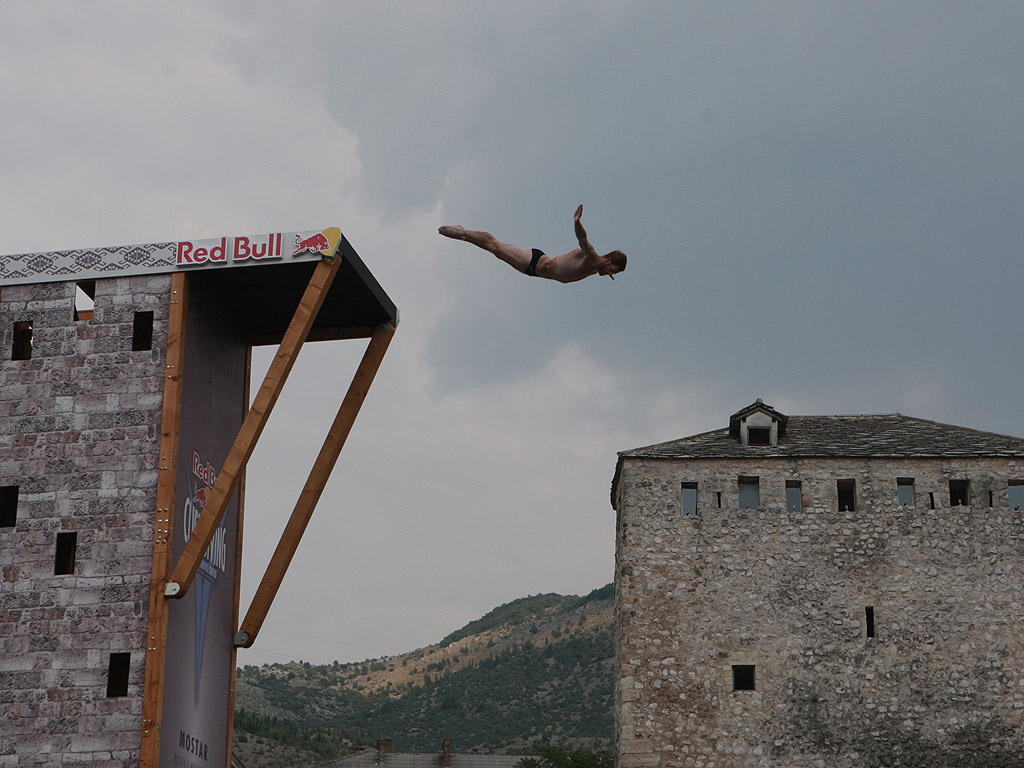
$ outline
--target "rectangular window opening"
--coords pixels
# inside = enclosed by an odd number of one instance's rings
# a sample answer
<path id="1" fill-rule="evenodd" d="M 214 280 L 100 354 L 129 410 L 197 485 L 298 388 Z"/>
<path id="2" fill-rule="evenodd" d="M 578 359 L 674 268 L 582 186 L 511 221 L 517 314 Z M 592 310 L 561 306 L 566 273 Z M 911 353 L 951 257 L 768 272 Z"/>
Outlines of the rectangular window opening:
<path id="1" fill-rule="evenodd" d="M 54 575 L 66 575 L 74 573 L 76 551 L 77 547 L 77 532 L 62 532 L 57 534 Z"/>
<path id="2" fill-rule="evenodd" d="M 152 349 L 154 314 L 151 310 L 143 312 L 138 312 L 134 313 L 133 330 L 132 351 L 144 351 Z"/>
<path id="3" fill-rule="evenodd" d="M 756 684 L 755 665 L 732 665 L 733 687 L 733 691 L 752 691 L 756 690 Z"/>
<path id="4" fill-rule="evenodd" d="M 875 637 L 875 625 L 874 606 L 865 606 L 865 626 L 866 636 L 870 638 Z"/>
<path id="5" fill-rule="evenodd" d="M 929 492 L 929 508 L 932 509 L 936 509 L 935 505 L 934 492 Z"/>
<path id="6" fill-rule="evenodd" d="M 747 433 L 748 439 L 748 445 L 755 446 L 767 446 L 771 445 L 771 427 L 748 427 Z"/>
<path id="7" fill-rule="evenodd" d="M 949 481 L 950 507 L 959 506 L 969 506 L 970 500 L 969 480 L 961 479 L 952 479 Z"/>
<path id="8" fill-rule="evenodd" d="M 0 527 L 14 527 L 16 523 L 19 491 L 19 486 L 15 485 L 9 485 L 0 487 Z"/>
<path id="9" fill-rule="evenodd" d="M 854 479 L 845 479 L 841 480 L 837 480 L 838 507 L 839 511 L 855 511 L 855 489 L 856 487 Z"/>
<path id="10" fill-rule="evenodd" d="M 993 507 L 994 505 L 994 492 L 991 490 L 989 490 L 987 496 L 988 494 L 988 502 L 987 506 L 989 507 Z"/>
<path id="11" fill-rule="evenodd" d="M 76 283 L 76 290 L 74 312 L 74 321 L 83 321 L 92 320 L 94 313 L 94 306 L 96 283 L 94 279 L 90 281 L 81 281 Z"/>
<path id="12" fill-rule="evenodd" d="M 802 486 L 801 481 L 788 480 L 786 483 L 786 505 L 788 513 L 797 513 L 802 512 Z"/>
<path id="13" fill-rule="evenodd" d="M 12 360 L 26 360 L 31 359 L 32 353 L 33 321 L 18 321 L 14 323 L 14 332 L 13 341 Z"/>
<path id="14" fill-rule="evenodd" d="M 900 506 L 910 507 L 914 507 L 914 478 L 910 477 L 897 477 L 898 502 Z"/>
<path id="15" fill-rule="evenodd" d="M 721 509 L 722 505 L 722 494 L 719 490 L 719 492 L 716 492 L 716 508 L 717 508 Z"/>
<path id="16" fill-rule="evenodd" d="M 759 477 L 740 476 L 738 479 L 738 500 L 740 509 L 756 509 L 760 506 L 759 501 Z"/>
<path id="17" fill-rule="evenodd" d="M 108 677 L 107 697 L 122 697 L 128 694 L 130 659 L 131 654 L 127 652 L 110 653 Z"/>
<path id="18" fill-rule="evenodd" d="M 1009 503 L 1011 510 L 1018 511 L 1024 507 L 1024 480 L 1009 480 L 1008 489 Z"/>
<path id="19" fill-rule="evenodd" d="M 698 487 L 696 482 L 683 482 L 681 485 L 681 511 L 683 515 L 697 515 L 697 489 Z"/>

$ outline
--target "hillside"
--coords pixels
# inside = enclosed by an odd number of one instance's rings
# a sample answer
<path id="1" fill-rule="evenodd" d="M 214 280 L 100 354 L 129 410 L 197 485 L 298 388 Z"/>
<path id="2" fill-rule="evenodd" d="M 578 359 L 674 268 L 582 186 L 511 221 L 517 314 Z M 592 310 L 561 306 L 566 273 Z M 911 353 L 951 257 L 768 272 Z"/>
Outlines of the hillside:
<path id="1" fill-rule="evenodd" d="M 335 756 L 347 740 L 354 744 L 375 744 L 378 738 L 390 738 L 396 751 L 439 751 L 442 737 L 451 737 L 455 751 L 524 751 L 530 742 L 544 736 L 558 743 L 595 749 L 610 749 L 612 734 L 612 585 L 608 585 L 584 597 L 549 594 L 522 598 L 500 606 L 433 645 L 398 656 L 321 667 L 301 662 L 239 669 L 236 690 L 236 749 L 249 768 L 311 764 Z"/>

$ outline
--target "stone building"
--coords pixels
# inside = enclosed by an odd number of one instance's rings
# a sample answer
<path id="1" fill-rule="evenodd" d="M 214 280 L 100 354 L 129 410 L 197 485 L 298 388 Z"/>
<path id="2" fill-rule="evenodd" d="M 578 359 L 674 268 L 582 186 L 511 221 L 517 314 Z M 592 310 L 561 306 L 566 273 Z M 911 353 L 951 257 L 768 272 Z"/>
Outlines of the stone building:
<path id="1" fill-rule="evenodd" d="M 857 416 L 786 416 L 759 400 L 733 415 L 723 429 L 620 453 L 611 490 L 617 515 L 616 578 L 616 765 L 711 767 L 1024 766 L 1024 457 L 1024 440 L 893 414 Z"/>
<path id="2" fill-rule="evenodd" d="M 228 766 L 236 648 L 251 645 L 397 324 L 397 310 L 336 227 L 315 233 L 285 233 L 0 257 L 0 766 Z M 247 615 L 239 611 L 243 470 L 298 350 L 306 340 L 369 339 L 369 346 Z M 250 406 L 248 379 L 251 346 L 280 342 L 278 353 Z"/>

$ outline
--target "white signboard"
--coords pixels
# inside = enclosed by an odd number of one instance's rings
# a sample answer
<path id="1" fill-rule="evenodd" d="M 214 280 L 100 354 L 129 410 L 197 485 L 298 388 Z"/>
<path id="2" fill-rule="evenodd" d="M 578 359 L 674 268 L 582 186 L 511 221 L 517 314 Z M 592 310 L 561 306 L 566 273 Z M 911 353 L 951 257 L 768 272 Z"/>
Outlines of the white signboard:
<path id="1" fill-rule="evenodd" d="M 334 254 L 342 240 L 342 232 L 336 226 L 319 231 L 287 232 L 196 240 L 0 256 L 0 285 L 103 278 L 174 272 L 174 271 L 315 261 Z"/>

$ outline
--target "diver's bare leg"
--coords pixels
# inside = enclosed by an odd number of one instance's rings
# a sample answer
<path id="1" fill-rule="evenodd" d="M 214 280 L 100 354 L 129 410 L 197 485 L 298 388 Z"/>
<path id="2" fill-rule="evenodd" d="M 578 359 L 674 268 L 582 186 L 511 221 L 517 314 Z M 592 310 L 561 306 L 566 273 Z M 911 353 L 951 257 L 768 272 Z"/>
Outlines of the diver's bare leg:
<path id="1" fill-rule="evenodd" d="M 454 239 L 463 240 L 489 252 L 519 271 L 525 273 L 532 261 L 532 250 L 515 245 L 501 242 L 488 232 L 468 230 L 461 226 L 441 226 L 438 231 L 442 235 Z"/>

